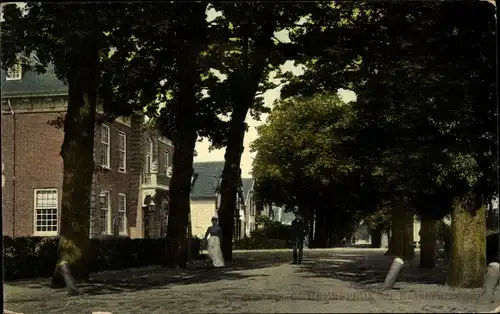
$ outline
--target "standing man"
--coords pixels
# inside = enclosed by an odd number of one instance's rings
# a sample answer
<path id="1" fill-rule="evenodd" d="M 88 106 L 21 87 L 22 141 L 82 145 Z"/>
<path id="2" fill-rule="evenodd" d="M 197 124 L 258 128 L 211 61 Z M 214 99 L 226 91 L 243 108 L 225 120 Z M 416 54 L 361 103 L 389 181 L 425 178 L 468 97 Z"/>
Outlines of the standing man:
<path id="1" fill-rule="evenodd" d="M 303 253 L 304 239 L 307 232 L 304 222 L 300 213 L 296 211 L 295 218 L 292 222 L 291 227 L 292 227 L 293 245 L 293 264 L 301 264 L 302 260 Z"/>

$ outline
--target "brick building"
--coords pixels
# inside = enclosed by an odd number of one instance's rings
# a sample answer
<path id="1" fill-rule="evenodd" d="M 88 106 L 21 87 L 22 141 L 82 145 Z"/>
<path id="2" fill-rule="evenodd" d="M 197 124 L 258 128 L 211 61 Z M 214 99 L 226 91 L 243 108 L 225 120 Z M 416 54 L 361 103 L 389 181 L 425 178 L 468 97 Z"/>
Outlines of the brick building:
<path id="1" fill-rule="evenodd" d="M 48 123 L 64 116 L 68 100 L 67 87 L 54 75 L 53 67 L 49 66 L 46 74 L 38 74 L 16 65 L 6 73 L 2 70 L 1 77 L 2 89 L 1 118 L 2 162 L 4 179 L 2 204 L 4 236 L 54 236 L 58 234 L 63 180 L 63 163 L 60 153 L 64 135 L 63 130 Z M 101 166 L 101 171 L 94 173 L 92 186 L 90 236 L 120 234 L 135 237 L 157 237 L 163 234 L 168 211 L 168 190 L 171 159 L 173 148 L 169 140 L 161 137 L 144 123 L 144 115 L 136 115 L 130 118 L 119 118 L 112 122 L 102 122 L 98 112 L 95 133 L 94 155 L 96 166 Z"/>

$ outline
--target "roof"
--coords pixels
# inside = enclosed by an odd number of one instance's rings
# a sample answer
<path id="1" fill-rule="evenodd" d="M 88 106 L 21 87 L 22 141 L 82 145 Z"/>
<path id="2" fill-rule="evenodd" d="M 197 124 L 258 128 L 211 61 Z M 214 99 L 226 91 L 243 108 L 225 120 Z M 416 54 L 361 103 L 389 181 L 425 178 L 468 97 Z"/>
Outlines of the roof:
<path id="1" fill-rule="evenodd" d="M 224 166 L 224 161 L 214 161 L 210 162 L 197 162 L 193 163 L 194 172 L 198 174 L 198 177 L 193 188 L 191 199 L 211 199 L 215 198 L 216 191 L 217 187 L 220 182 Z M 251 178 L 242 178 L 243 190 L 243 196 L 246 198 L 248 194 L 252 187 L 253 179 Z"/>
<path id="2" fill-rule="evenodd" d="M 251 178 L 242 178 L 242 186 L 243 184 L 242 190 L 245 201 L 248 196 L 248 194 L 252 188 L 253 183 L 253 179 Z"/>
<path id="3" fill-rule="evenodd" d="M 198 174 L 198 177 L 194 185 L 192 192 L 191 199 L 213 199 L 215 196 L 215 192 L 220 180 L 224 166 L 224 161 L 214 161 L 212 162 L 196 162 L 193 164 L 194 172 Z"/>
<path id="4" fill-rule="evenodd" d="M 54 72 L 54 65 L 47 65 L 47 72 L 43 74 L 39 74 L 35 71 L 23 66 L 23 71 L 21 80 L 6 80 L 5 70 L 1 70 L 1 82 L 2 88 L 1 93 L 2 97 L 36 96 L 60 95 L 68 93 L 68 87 L 62 81 L 58 79 Z"/>

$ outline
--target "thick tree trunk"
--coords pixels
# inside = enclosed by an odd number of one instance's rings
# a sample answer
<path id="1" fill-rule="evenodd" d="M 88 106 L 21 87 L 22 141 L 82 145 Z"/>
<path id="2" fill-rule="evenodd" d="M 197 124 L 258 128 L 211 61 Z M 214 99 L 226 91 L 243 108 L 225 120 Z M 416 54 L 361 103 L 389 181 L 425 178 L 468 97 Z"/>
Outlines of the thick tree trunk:
<path id="1" fill-rule="evenodd" d="M 392 208 L 392 234 L 389 249 L 386 254 L 399 257 L 406 261 L 411 260 L 414 256 L 413 222 L 413 213 L 407 210 L 403 204 L 399 204 Z"/>
<path id="2" fill-rule="evenodd" d="M 186 36 L 184 44 L 178 47 L 176 80 L 177 86 L 174 96 L 175 101 L 171 103 L 172 117 L 167 124 L 175 126 L 171 135 L 174 146 L 173 169 L 169 192 L 169 215 L 166 238 L 165 259 L 165 265 L 170 268 L 178 267 L 183 268 L 187 267 L 188 253 L 188 240 L 190 209 L 190 197 L 194 152 L 198 130 L 197 115 L 199 103 L 197 95 L 200 84 L 199 63 L 199 55 L 203 45 L 206 24 L 205 19 L 206 4 L 200 3 L 187 6 L 181 6 L 178 14 L 182 14 L 185 18 L 181 25 L 177 25 L 182 31 L 179 36 Z"/>
<path id="3" fill-rule="evenodd" d="M 381 247 L 382 237 L 382 229 L 373 229 L 375 230 L 371 230 L 371 247 L 374 248 L 379 248 Z"/>
<path id="4" fill-rule="evenodd" d="M 233 111 L 231 115 L 230 128 L 228 134 L 228 139 L 225 156 L 225 162 L 221 186 L 221 202 L 218 214 L 223 236 L 221 248 L 226 262 L 232 261 L 232 243 L 236 203 L 237 186 L 241 176 L 240 164 L 243 151 L 243 144 L 246 127 L 245 121 L 247 113 L 254 102 L 255 95 L 258 90 L 258 86 L 262 78 L 267 65 L 267 59 L 274 47 L 271 37 L 274 31 L 274 26 L 272 22 L 268 24 L 261 37 L 254 38 L 256 47 L 254 53 L 256 56 L 255 60 L 250 60 L 249 33 L 243 39 L 242 67 L 233 73 L 236 83 L 231 88 L 231 92 L 233 96 Z"/>
<path id="5" fill-rule="evenodd" d="M 461 287 L 472 288 L 481 287 L 483 283 L 483 279 L 486 267 L 486 231 L 485 206 L 478 208 L 472 213 L 465 209 L 462 202 L 455 200 L 452 214 L 451 237 L 451 258 L 449 266 L 447 284 L 453 287 Z"/>
<path id="6" fill-rule="evenodd" d="M 241 177 L 241 172 L 240 168 L 241 156 L 243 149 L 242 145 L 244 134 L 244 125 L 242 130 L 236 134 L 232 134 L 232 138 L 228 143 L 225 155 L 225 163 L 222 176 L 221 187 L 221 204 L 218 212 L 218 216 L 223 235 L 222 244 L 221 246 L 225 261 L 228 262 L 232 261 L 232 245 L 233 233 L 235 214 L 240 215 L 236 211 L 237 186 Z"/>
<path id="7" fill-rule="evenodd" d="M 184 130 L 188 134 L 173 141 L 174 146 L 172 179 L 170 180 L 169 215 L 167 230 L 165 257 L 165 265 L 170 268 L 176 267 L 185 268 L 187 263 L 188 253 L 187 248 L 189 221 L 191 180 L 193 172 L 193 165 L 194 151 L 196 140 L 196 129 Z"/>
<path id="8" fill-rule="evenodd" d="M 324 209 L 318 209 L 316 212 L 315 227 L 315 231 L 314 244 L 315 248 L 324 248 L 326 247 L 326 243 L 327 237 L 325 220 Z"/>
<path id="9" fill-rule="evenodd" d="M 421 223 L 420 232 L 419 230 L 420 240 L 420 268 L 433 268 L 436 266 L 437 252 L 437 245 L 439 222 L 438 220 L 434 220 L 423 217 Z"/>
<path id="10" fill-rule="evenodd" d="M 94 145 L 94 135 L 96 108 L 96 97 L 97 81 L 99 77 L 99 58 L 97 49 L 82 51 L 73 61 L 76 65 L 68 76 L 68 107 L 64 123 L 64 139 L 61 150 L 64 168 L 60 230 L 58 261 L 52 279 L 54 286 L 65 286 L 59 267 L 64 264 L 68 265 L 74 280 L 78 282 L 87 280 L 89 275 L 88 264 L 90 216 L 90 200 L 94 167 L 93 151 Z"/>

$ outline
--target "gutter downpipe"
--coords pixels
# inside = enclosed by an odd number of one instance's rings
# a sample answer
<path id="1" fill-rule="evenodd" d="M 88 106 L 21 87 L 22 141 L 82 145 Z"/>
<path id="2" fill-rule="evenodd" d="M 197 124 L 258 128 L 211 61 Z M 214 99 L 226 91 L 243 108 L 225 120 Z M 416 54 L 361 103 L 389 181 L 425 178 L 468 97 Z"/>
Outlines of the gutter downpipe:
<path id="1" fill-rule="evenodd" d="M 13 119 L 13 172 L 12 185 L 13 189 L 12 198 L 12 237 L 15 238 L 16 218 L 16 148 L 17 150 L 16 143 L 16 117 L 9 98 L 8 98 L 7 102 Z"/>

